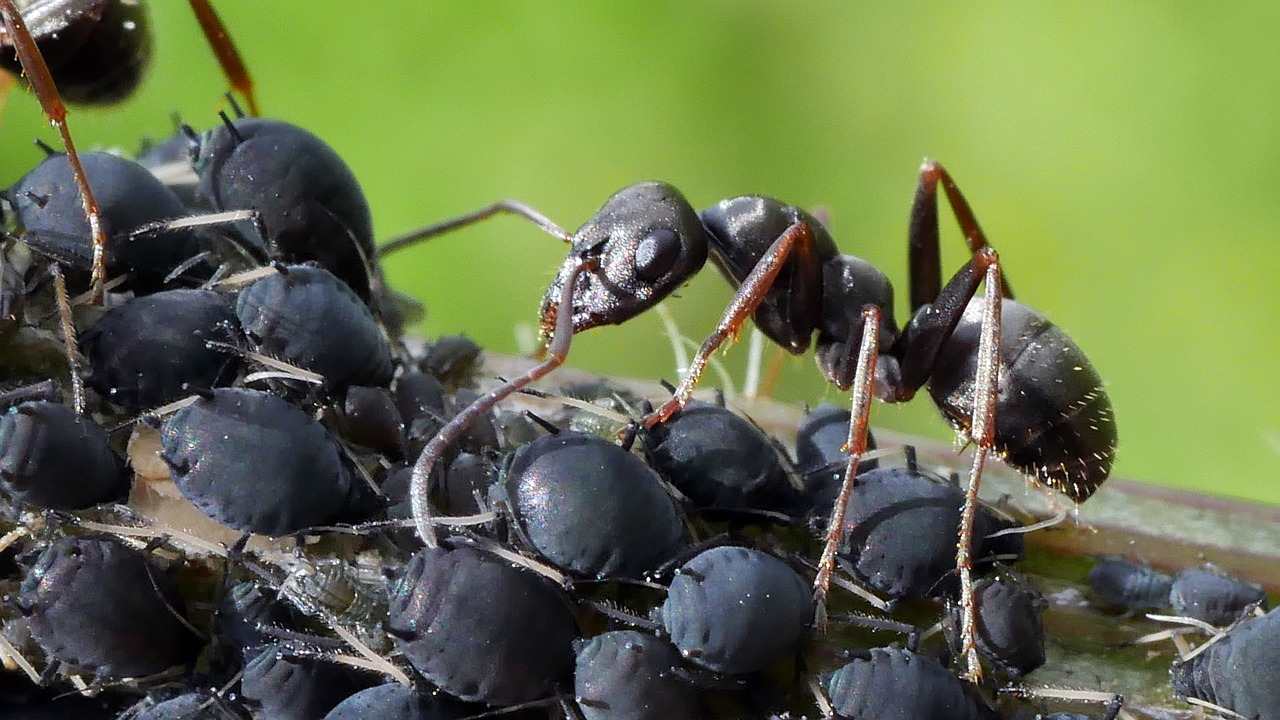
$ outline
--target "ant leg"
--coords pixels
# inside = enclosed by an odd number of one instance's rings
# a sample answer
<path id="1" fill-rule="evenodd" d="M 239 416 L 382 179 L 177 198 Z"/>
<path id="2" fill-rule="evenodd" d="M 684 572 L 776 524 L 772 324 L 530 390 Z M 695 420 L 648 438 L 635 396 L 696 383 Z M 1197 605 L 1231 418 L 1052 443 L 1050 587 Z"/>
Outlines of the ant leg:
<path id="1" fill-rule="evenodd" d="M 77 415 L 83 415 L 85 406 L 83 381 L 80 376 L 80 368 L 77 345 L 76 332 L 64 276 L 58 263 L 50 263 L 48 267 L 54 281 L 54 291 L 61 331 L 63 335 L 64 346 L 69 368 L 73 401 L 72 406 Z"/>
<path id="2" fill-rule="evenodd" d="M 777 238 L 740 286 L 713 333 L 706 338 L 690 364 L 687 373 L 669 400 L 644 419 L 644 426 L 649 429 L 665 421 L 687 404 L 711 356 L 729 338 L 736 338 L 743 324 L 755 311 L 768 292 L 793 251 L 800 254 L 812 252 L 812 233 L 806 222 L 797 222 L 789 227 Z"/>
<path id="3" fill-rule="evenodd" d="M 48 119 L 59 131 L 74 178 L 77 185 L 89 226 L 93 248 L 92 281 L 92 301 L 101 304 L 104 294 L 103 287 L 106 277 L 107 238 L 103 227 L 100 208 L 93 194 L 73 141 L 67 122 L 67 111 L 48 68 L 17 7 L 14 0 L 0 0 L 0 15 L 24 72 Z"/>
<path id="4" fill-rule="evenodd" d="M 547 233 L 567 243 L 572 243 L 572 235 L 537 210 L 519 201 L 509 199 L 505 199 L 466 214 L 429 225 L 398 236 L 381 245 L 377 250 L 377 254 L 380 258 L 424 240 L 488 219 L 500 213 L 514 214 L 531 222 Z"/>
<path id="5" fill-rule="evenodd" d="M 547 358 L 523 374 L 486 393 L 456 415 L 436 433 L 426 445 L 413 467 L 409 492 L 417 532 L 427 547 L 436 548 L 439 543 L 432 525 L 429 498 L 431 473 L 435 465 L 470 424 L 505 398 L 550 373 L 564 362 L 570 349 L 573 334 L 572 317 L 573 293 L 581 273 L 596 268 L 596 260 L 583 260 L 572 271 L 562 288 L 556 326 Z"/>
<path id="6" fill-rule="evenodd" d="M 978 503 L 978 491 L 985 461 L 994 444 L 996 413 L 996 397 L 1000 363 L 999 353 L 1002 301 L 999 294 L 999 264 L 993 263 L 986 268 L 984 311 L 980 335 L 977 367 L 974 380 L 973 403 L 969 436 L 976 445 L 960 524 L 957 557 L 961 586 L 961 649 L 967 661 L 966 679 L 976 684 L 981 678 L 982 672 L 978 657 L 976 641 L 976 604 L 973 591 L 972 572 L 973 568 L 972 549 L 975 516 Z"/>
<path id="7" fill-rule="evenodd" d="M 252 79 L 240 55 L 225 26 L 208 0 L 190 0 L 190 6 L 201 28 L 231 87 L 245 98 L 251 115 L 256 116 L 260 114 L 253 88 Z"/>
<path id="8" fill-rule="evenodd" d="M 940 180 L 949 202 L 973 255 L 990 246 L 970 206 L 945 168 L 935 161 L 926 159 L 920 169 L 919 179 L 912 205 L 908 234 L 911 308 L 913 312 L 937 299 L 941 288 L 939 226 L 937 214 L 937 185 Z M 1002 297 L 1013 299 L 1013 293 L 1002 271 L 1000 277 Z"/>
<path id="9" fill-rule="evenodd" d="M 838 550 L 846 532 L 845 519 L 860 460 L 866 450 L 872 390 L 879 348 L 880 308 L 870 305 L 863 309 L 863 330 L 851 392 L 851 419 L 846 447 L 849 457 L 840 491 L 833 507 L 826 532 L 824 549 L 820 558 L 814 584 L 815 626 L 821 631 L 826 630 L 826 599 L 836 563 Z"/>

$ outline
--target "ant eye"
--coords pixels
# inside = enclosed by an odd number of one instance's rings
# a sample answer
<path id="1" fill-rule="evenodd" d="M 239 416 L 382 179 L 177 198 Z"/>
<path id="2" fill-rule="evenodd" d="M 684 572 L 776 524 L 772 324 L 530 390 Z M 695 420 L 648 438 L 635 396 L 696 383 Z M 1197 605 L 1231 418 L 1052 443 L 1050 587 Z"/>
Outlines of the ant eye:
<path id="1" fill-rule="evenodd" d="M 635 252 L 635 271 L 639 279 L 648 282 L 656 281 L 670 270 L 679 256 L 681 248 L 679 237 L 671 229 L 661 228 L 653 231 L 640 242 Z"/>

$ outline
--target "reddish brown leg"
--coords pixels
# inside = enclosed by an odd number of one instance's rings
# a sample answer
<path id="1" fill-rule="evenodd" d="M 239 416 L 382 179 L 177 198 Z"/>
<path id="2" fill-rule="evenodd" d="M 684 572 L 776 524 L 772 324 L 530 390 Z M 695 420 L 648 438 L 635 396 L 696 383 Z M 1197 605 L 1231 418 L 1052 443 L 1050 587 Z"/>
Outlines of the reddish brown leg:
<path id="1" fill-rule="evenodd" d="M 846 447 L 849 458 L 840 492 L 834 504 L 825 537 L 825 543 L 814 582 L 815 626 L 821 631 L 825 630 L 826 622 L 825 604 L 840 545 L 847 530 L 845 526 L 847 507 L 854 485 L 858 465 L 867 448 L 869 417 L 877 358 L 879 353 L 879 333 L 881 312 L 878 307 L 869 305 L 863 309 L 863 330 L 851 392 L 851 419 Z"/>
<path id="2" fill-rule="evenodd" d="M 708 336 L 691 362 L 687 373 L 671 398 L 643 421 L 645 427 L 650 428 L 665 421 L 688 402 L 712 354 L 728 339 L 736 338 L 744 322 L 752 315 L 771 287 L 792 252 L 809 252 L 812 244 L 811 231 L 806 223 L 798 222 L 792 225 L 779 236 L 740 286 L 713 333 Z"/>
<path id="3" fill-rule="evenodd" d="M 534 208 L 516 200 L 507 199 L 495 202 L 478 210 L 417 229 L 391 239 L 378 248 L 377 253 L 380 258 L 435 236 L 447 233 L 490 218 L 500 213 L 512 214 L 531 222 L 547 233 L 567 243 L 572 242 L 572 235 Z"/>
<path id="4" fill-rule="evenodd" d="M 585 260 L 575 267 L 563 286 L 559 302 L 556 325 L 546 359 L 526 372 L 483 395 L 445 424 L 426 445 L 414 465 L 411 476 L 410 499 L 417 532 L 427 547 L 434 548 L 439 545 L 432 523 L 429 497 L 431 472 L 448 448 L 458 439 L 471 423 L 487 412 L 503 399 L 545 376 L 561 365 L 569 352 L 573 334 L 572 317 L 573 292 L 578 278 L 582 272 L 595 269 L 595 260 Z"/>
<path id="5" fill-rule="evenodd" d="M 0 14 L 24 72 L 48 119 L 59 131 L 81 198 L 90 229 L 93 251 L 92 282 L 94 303 L 101 303 L 103 295 L 102 285 L 105 281 L 107 241 L 102 225 L 101 212 L 79 158 L 66 120 L 67 112 L 46 64 L 20 13 L 13 0 L 0 0 Z"/>
<path id="6" fill-rule="evenodd" d="M 923 305 L 932 302 L 940 290 L 942 281 L 937 210 L 937 184 L 941 182 L 949 203 L 965 237 L 972 255 L 976 255 L 989 245 L 972 209 L 949 174 L 942 165 L 932 160 L 926 160 L 921 167 L 909 223 L 910 300 L 913 312 Z M 1012 299 L 1014 295 L 1002 271 L 1000 285 L 1002 296 Z"/>
<path id="7" fill-rule="evenodd" d="M 232 89 L 241 94 L 245 99 L 249 109 L 249 114 L 255 116 L 259 115 L 259 109 L 253 89 L 253 81 L 240 55 L 225 26 L 208 0 L 190 0 L 190 6 L 200 26 Z"/>
<path id="8" fill-rule="evenodd" d="M 994 262 L 987 267 L 985 282 L 985 303 L 974 386 L 970 433 L 970 440 L 976 444 L 960 525 L 956 565 L 960 571 L 962 616 L 961 631 L 962 652 L 967 662 L 966 679 L 977 684 L 982 673 L 976 646 L 976 605 L 973 592 L 972 575 L 973 566 L 972 549 L 974 521 L 978 500 L 978 492 L 985 461 L 993 446 L 996 417 L 996 398 L 1000 365 L 999 348 L 1001 333 L 1001 311 L 1002 301 L 999 294 L 999 265 Z"/>

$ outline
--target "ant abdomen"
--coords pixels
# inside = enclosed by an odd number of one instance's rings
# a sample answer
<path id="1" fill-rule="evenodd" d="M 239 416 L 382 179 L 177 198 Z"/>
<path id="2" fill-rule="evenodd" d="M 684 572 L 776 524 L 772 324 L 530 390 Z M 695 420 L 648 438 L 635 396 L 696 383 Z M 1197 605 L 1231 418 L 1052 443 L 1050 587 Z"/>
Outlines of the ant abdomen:
<path id="1" fill-rule="evenodd" d="M 1110 473 L 1117 440 L 1111 402 L 1093 365 L 1066 333 L 1036 311 L 1011 299 L 1003 300 L 1000 355 L 1002 362 L 996 409 L 995 447 L 1007 464 L 1080 502 L 1089 498 Z M 967 437 L 972 413 L 973 391 L 984 300 L 979 296 L 970 302 L 956 329 L 939 352 L 928 390 L 945 417 Z"/>

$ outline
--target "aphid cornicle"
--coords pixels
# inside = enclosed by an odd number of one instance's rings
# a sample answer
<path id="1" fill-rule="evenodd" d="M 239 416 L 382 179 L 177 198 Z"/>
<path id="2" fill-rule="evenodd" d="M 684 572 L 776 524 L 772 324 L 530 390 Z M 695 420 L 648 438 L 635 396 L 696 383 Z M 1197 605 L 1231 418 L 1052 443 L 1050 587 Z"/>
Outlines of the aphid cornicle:
<path id="1" fill-rule="evenodd" d="M 407 659 L 421 675 L 446 692 L 463 700 L 498 705 L 526 702 L 550 696 L 557 684 L 566 681 L 572 669 L 572 642 L 578 634 L 575 618 L 559 592 L 544 580 L 501 559 L 469 547 L 450 548 L 426 548 L 413 557 L 403 576 L 394 583 L 387 627 Z"/>
<path id="2" fill-rule="evenodd" d="M 178 619 L 184 608 L 173 580 L 141 553 L 111 538 L 63 537 L 46 548 L 23 581 L 17 604 L 27 618 L 33 635 L 48 655 L 106 678 L 143 677 L 193 661 L 199 645 L 193 633 Z"/>
<path id="3" fill-rule="evenodd" d="M 686 542 L 682 517 L 662 485 L 660 476 L 635 455 L 613 443 L 592 435 L 564 432 L 543 437 L 516 450 L 490 494 L 490 499 L 508 509 L 523 538 L 550 563 L 575 575 L 593 578 L 640 578 L 677 554 Z"/>
<path id="4" fill-rule="evenodd" d="M 16 405 L 0 416 L 0 488 L 14 500 L 42 508 L 74 510 L 121 498 L 128 492 L 130 478 L 122 459 L 111 449 L 108 434 L 88 417 L 78 416 L 68 406 L 48 401 L 28 401 Z"/>

